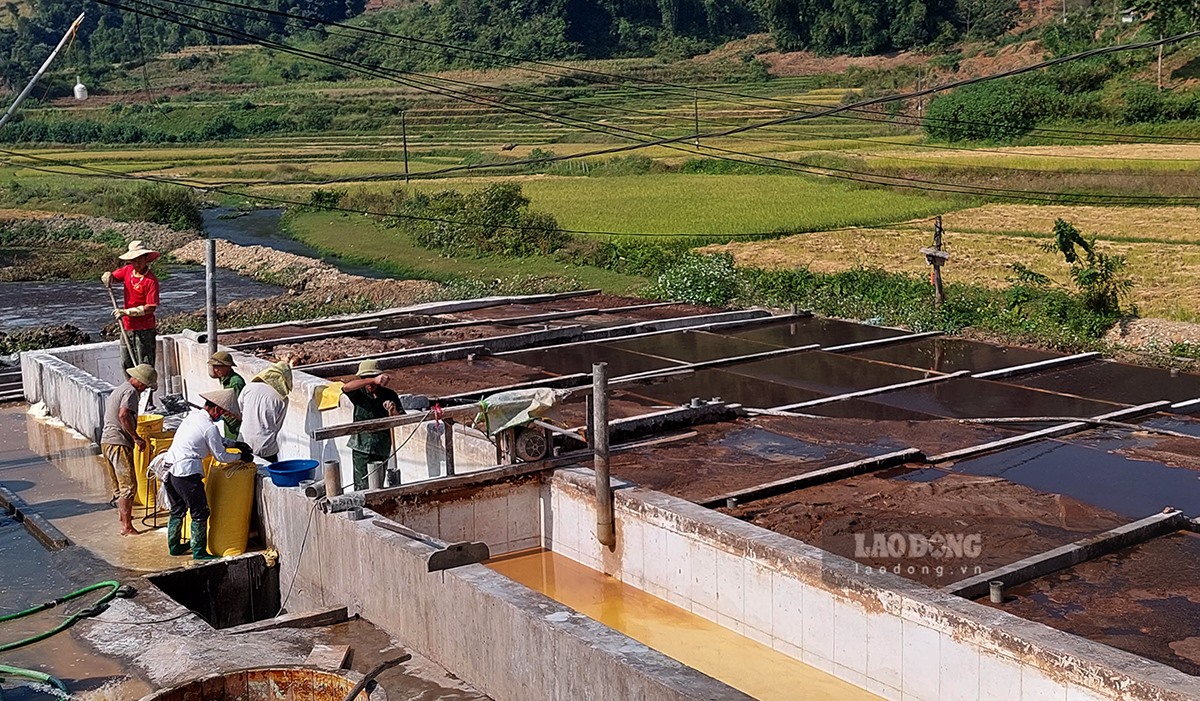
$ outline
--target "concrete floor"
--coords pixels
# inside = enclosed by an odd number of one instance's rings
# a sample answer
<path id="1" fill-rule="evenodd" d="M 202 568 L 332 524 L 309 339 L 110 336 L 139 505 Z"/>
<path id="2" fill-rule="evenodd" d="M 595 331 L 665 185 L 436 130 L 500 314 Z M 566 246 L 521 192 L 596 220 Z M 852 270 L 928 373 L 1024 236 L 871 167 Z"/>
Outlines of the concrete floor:
<path id="1" fill-rule="evenodd" d="M 302 663 L 316 644 L 351 646 L 350 667 L 362 673 L 408 649 L 366 620 L 355 619 L 333 626 L 230 635 L 216 630 L 169 599 L 142 575 L 184 566 L 188 560 L 167 555 L 163 531 L 146 529 L 138 536 L 120 537 L 115 512 L 108 504 L 110 494 L 103 460 L 86 440 L 26 414 L 26 405 L 0 406 L 0 482 L 65 533 L 72 545 L 54 553 L 43 548 L 22 525 L 8 517 L 0 517 L 0 580 L 0 615 L 18 611 L 97 581 L 116 579 L 139 590 L 134 599 L 118 599 L 103 613 L 47 640 L 4 654 L 4 663 L 43 671 L 61 678 L 80 699 L 98 701 L 138 699 L 147 692 L 206 674 L 253 666 Z M 433 662 L 414 654 L 413 659 L 377 678 L 391 698 L 463 701 L 487 698 Z M 7 624 L 0 631 L 0 641 L 16 640 L 56 626 L 64 616 L 90 604 L 96 595 Z M 9 686 L 3 691 L 5 701 L 46 698 L 26 687 Z"/>

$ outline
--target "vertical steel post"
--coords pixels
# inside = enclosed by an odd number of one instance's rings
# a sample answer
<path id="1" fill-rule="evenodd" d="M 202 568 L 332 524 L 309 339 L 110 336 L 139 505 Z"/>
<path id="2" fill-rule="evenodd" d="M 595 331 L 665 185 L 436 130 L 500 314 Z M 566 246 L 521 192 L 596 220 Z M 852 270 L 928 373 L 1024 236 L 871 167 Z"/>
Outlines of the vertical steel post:
<path id="1" fill-rule="evenodd" d="M 217 351 L 218 342 L 217 335 L 217 306 L 216 283 L 216 241 L 210 234 L 206 241 L 205 271 L 206 289 L 206 331 L 208 350 L 210 356 Z"/>
<path id="2" fill-rule="evenodd" d="M 592 426 L 597 505 L 596 535 L 599 542 L 611 549 L 616 544 L 613 502 L 613 492 L 610 484 L 608 378 L 607 363 L 594 363 L 593 368 L 593 412 L 594 418 Z"/>
<path id="3" fill-rule="evenodd" d="M 451 419 L 443 419 L 444 425 L 444 440 L 446 468 L 446 475 L 451 476 L 456 474 L 455 469 L 454 444 L 453 432 L 454 421 Z"/>

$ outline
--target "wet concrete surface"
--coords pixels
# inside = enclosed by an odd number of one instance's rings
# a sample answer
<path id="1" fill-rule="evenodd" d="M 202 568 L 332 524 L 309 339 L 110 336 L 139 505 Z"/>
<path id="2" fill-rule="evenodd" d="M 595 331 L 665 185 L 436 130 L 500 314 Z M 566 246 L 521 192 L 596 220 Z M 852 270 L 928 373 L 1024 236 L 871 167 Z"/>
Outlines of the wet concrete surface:
<path id="1" fill-rule="evenodd" d="M 174 566 L 179 561 L 167 555 L 164 531 L 152 530 L 141 523 L 146 511 L 135 505 L 134 515 L 135 525 L 142 533 L 136 536 L 120 537 L 116 510 L 110 506 L 109 468 L 97 448 L 84 438 L 27 415 L 23 404 L 0 408 L 0 483 L 13 491 L 66 535 L 69 540 L 88 549 L 99 559 L 116 568 L 129 571 L 155 571 Z"/>
<path id="2" fill-rule="evenodd" d="M 11 614 L 70 593 L 84 585 L 126 574 L 94 561 L 76 547 L 55 553 L 48 551 L 20 524 L 9 517 L 0 516 L 0 591 L 0 614 Z M 72 693 L 87 698 L 87 693 L 102 689 L 122 689 L 121 695 L 110 697 L 116 699 L 137 698 L 152 689 L 148 682 L 123 662 L 101 655 L 71 628 L 48 639 L 4 653 L 3 664 L 49 673 L 64 682 Z M 69 616 L 95 603 L 105 592 L 97 591 L 60 606 L 0 626 L 0 642 L 9 643 L 51 630 Z M 6 701 L 39 701 L 52 697 L 26 684 L 10 685 L 1 693 Z"/>
<path id="3" fill-rule="evenodd" d="M 1100 508 L 1120 514 L 1133 520 L 1152 515 L 1168 507 L 1180 509 L 1190 517 L 1200 516 L 1200 474 L 1195 470 L 1168 466 L 1160 462 L 1133 459 L 1088 445 L 1086 439 L 1047 440 L 954 463 L 948 468 L 958 473 L 983 476 L 995 476 L 1042 491 L 1063 494 Z"/>
<path id="4" fill-rule="evenodd" d="M 1180 532 L 1155 539 L 1006 590 L 1006 603 L 995 605 L 982 598 L 980 603 L 1163 663 L 1192 675 L 1200 675 L 1200 534 Z"/>
<path id="5" fill-rule="evenodd" d="M 813 487 L 721 511 L 781 534 L 793 537 L 859 563 L 866 570 L 879 568 L 938 588 L 1126 523 L 1119 515 L 1055 494 L 1042 493 L 998 478 L 952 475 L 932 483 L 897 480 L 889 473 L 873 473 Z M 956 547 L 921 552 L 909 535 L 928 543 L 942 539 Z M 902 545 L 888 546 L 888 538 L 901 537 Z"/>
<path id="6" fill-rule="evenodd" d="M 10 613 L 108 578 L 131 584 L 139 591 L 135 599 L 118 599 L 98 617 L 86 619 L 54 637 L 5 654 L 3 663 L 39 670 L 61 678 L 84 701 L 129 701 L 148 692 L 205 674 L 258 665 L 301 664 L 316 643 L 351 645 L 353 669 L 363 672 L 401 652 L 399 643 L 364 619 L 328 627 L 227 636 L 172 601 L 140 574 L 188 565 L 189 559 L 167 556 L 162 530 L 131 537 L 119 536 L 115 511 L 108 507 L 101 460 L 83 439 L 28 417 L 21 406 L 0 408 L 0 483 L 15 492 L 68 536 L 72 544 L 59 552 L 48 552 L 12 518 L 0 517 L 0 612 Z M 428 660 L 414 654 L 414 660 L 379 677 L 392 699 L 483 699 L 487 698 Z M 3 626 L 5 642 L 55 627 L 67 615 L 99 597 L 93 595 Z M 28 689 L 4 689 L 5 701 L 22 701 L 47 698 Z"/>
<path id="7" fill-rule="evenodd" d="M 728 331 L 723 334 L 747 340 L 783 347 L 793 347 L 817 343 L 827 347 L 883 338 L 906 335 L 906 331 L 814 316 L 740 331 Z"/>
<path id="8" fill-rule="evenodd" d="M 1026 386 L 1073 394 L 1100 400 L 1136 404 L 1165 400 L 1176 402 L 1200 398 L 1200 374 L 1180 372 L 1174 375 L 1167 369 L 1145 367 L 1111 361 L 1097 361 L 1071 366 L 1055 371 L 1050 371 L 1012 378 L 1011 382 Z"/>
<path id="9" fill-rule="evenodd" d="M 934 337 L 886 346 L 881 348 L 859 351 L 851 354 L 855 357 L 892 363 L 938 372 L 947 373 L 963 370 L 982 372 L 1059 357 L 1059 354 L 1019 347 L 1003 346 L 954 338 Z"/>

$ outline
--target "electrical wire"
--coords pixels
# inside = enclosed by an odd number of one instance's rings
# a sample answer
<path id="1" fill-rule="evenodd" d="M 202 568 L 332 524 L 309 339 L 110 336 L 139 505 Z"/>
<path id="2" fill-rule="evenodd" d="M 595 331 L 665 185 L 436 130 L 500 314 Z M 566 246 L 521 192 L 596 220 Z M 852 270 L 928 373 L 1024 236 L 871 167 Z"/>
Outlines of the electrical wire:
<path id="1" fill-rule="evenodd" d="M 823 106 L 772 96 L 762 96 L 717 89 L 709 86 L 680 84 L 638 76 L 600 71 L 578 66 L 568 66 L 551 62 L 526 58 L 407 35 L 396 34 L 369 27 L 261 7 L 256 7 L 225 0 L 208 0 L 209 3 L 300 21 L 310 25 L 330 26 L 387 39 L 399 39 L 403 43 L 379 42 L 408 49 L 414 43 L 457 52 L 480 55 L 498 59 L 515 68 L 555 77 L 569 77 L 574 74 L 582 73 L 607 78 L 611 84 L 635 82 L 666 87 L 686 91 L 693 95 L 703 92 L 707 94 L 798 106 L 808 110 Z M 1097 136 L 1110 136 L 1129 139 L 1133 135 L 1044 128 L 1035 128 L 1040 132 L 1064 134 L 1081 134 L 1092 139 Z M 1189 137 L 1138 135 L 1138 138 L 1193 142 Z M 925 116 L 923 119 L 963 124 L 988 124 L 961 120 L 942 120 Z M 553 68 L 566 73 L 555 73 L 529 68 L 526 64 Z M 678 92 L 654 90 L 661 93 L 685 98 L 691 96 Z M 721 100 L 730 104 L 747 105 L 745 101 Z M 189 5 L 177 1 L 177 5 Z M 855 118 L 846 114 L 844 118 Z"/>

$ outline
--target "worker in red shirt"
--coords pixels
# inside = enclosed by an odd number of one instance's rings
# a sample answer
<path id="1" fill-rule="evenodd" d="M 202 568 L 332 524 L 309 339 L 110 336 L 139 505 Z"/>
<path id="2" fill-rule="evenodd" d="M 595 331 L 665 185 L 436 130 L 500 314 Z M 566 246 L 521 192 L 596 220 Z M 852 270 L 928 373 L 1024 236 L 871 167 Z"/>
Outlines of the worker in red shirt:
<path id="1" fill-rule="evenodd" d="M 126 331 L 128 344 L 122 343 L 122 367 L 127 370 L 140 364 L 145 364 L 154 367 L 156 358 L 156 328 L 155 311 L 159 303 L 160 295 L 159 281 L 148 266 L 161 255 L 157 251 L 144 247 L 141 241 L 130 241 L 127 251 L 118 257 L 129 263 L 112 272 L 105 272 L 101 279 L 107 287 L 111 288 L 114 281 L 122 282 L 124 291 L 124 307 L 113 309 L 113 314 Z"/>

